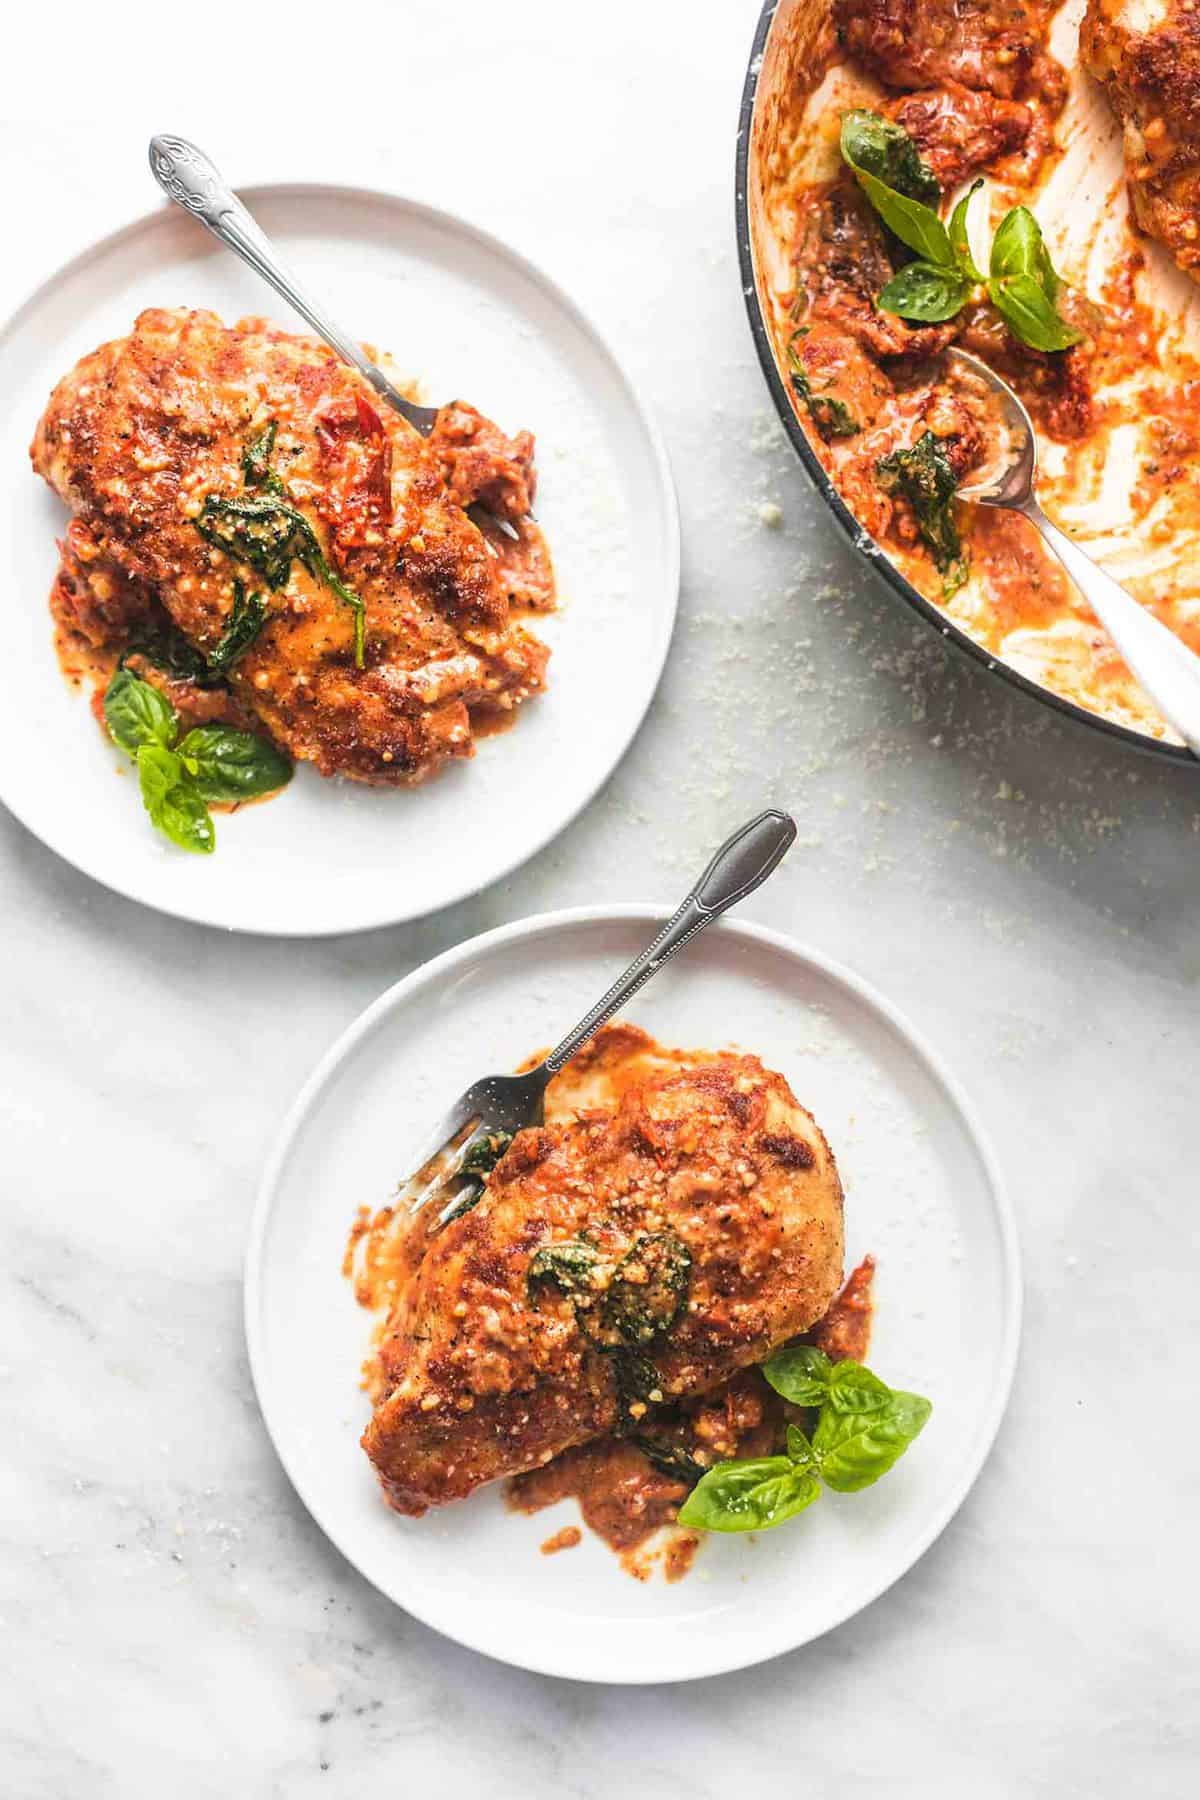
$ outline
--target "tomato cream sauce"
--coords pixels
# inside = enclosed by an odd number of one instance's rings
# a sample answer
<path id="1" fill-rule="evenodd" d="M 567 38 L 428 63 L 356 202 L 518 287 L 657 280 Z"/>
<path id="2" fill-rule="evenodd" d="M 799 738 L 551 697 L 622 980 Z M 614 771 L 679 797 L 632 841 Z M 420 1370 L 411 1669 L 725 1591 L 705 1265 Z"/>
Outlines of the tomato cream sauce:
<path id="1" fill-rule="evenodd" d="M 764 198 L 757 253 L 762 291 L 779 365 L 812 446 L 862 525 L 921 592 L 998 659 L 1076 703 L 1153 737 L 1174 737 L 1029 522 L 961 503 L 955 509 L 970 572 L 958 588 L 944 581 L 904 505 L 880 493 L 877 460 L 916 441 L 937 396 L 954 389 L 942 351 L 951 340 L 986 360 L 1018 390 L 1036 420 L 1040 453 L 1039 495 L 1047 511 L 1188 645 L 1200 652 L 1200 426 L 1200 296 L 1158 248 L 1139 239 L 1129 221 L 1118 129 L 1099 92 L 1078 67 L 1079 0 L 1057 9 L 1026 9 L 1060 78 L 1022 95 L 1034 121 L 1023 153 L 992 156 L 944 186 L 943 214 L 979 173 L 986 184 L 971 206 L 974 259 L 985 266 L 990 236 L 1012 205 L 1032 207 L 1063 282 L 1058 309 L 1084 336 L 1076 348 L 1048 356 L 1018 346 L 991 307 L 972 302 L 949 326 L 906 327 L 887 314 L 850 326 L 863 350 L 830 372 L 828 385 L 869 418 L 869 428 L 843 436 L 821 431 L 791 379 L 797 329 L 818 333 L 817 348 L 803 352 L 823 375 L 835 353 L 819 343 L 819 331 L 844 323 L 829 273 L 840 255 L 854 257 L 853 235 L 829 225 L 830 195 L 860 200 L 837 152 L 841 115 L 852 106 L 885 112 L 921 136 L 918 108 L 934 101 L 879 82 L 827 29 L 811 59 L 780 93 L 757 151 Z M 910 334 L 909 354 L 876 354 L 875 341 L 893 328 Z"/>
<path id="2" fill-rule="evenodd" d="M 674 1523 L 693 1482 L 674 1475 L 633 1439 L 613 1436 L 574 1448 L 544 1467 L 516 1477 L 508 1484 L 509 1504 L 517 1511 L 532 1513 L 565 1500 L 575 1500 L 585 1525 L 617 1553 L 626 1572 L 644 1581 L 658 1564 L 668 1580 L 678 1580 L 691 1566 L 700 1540 Z M 789 1420 L 811 1427 L 813 1417 L 781 1400 L 756 1369 L 747 1369 L 708 1394 L 657 1415 L 655 1443 L 669 1454 L 687 1459 L 699 1471 L 733 1458 L 770 1455 L 782 1450 Z M 874 1259 L 868 1256 L 856 1267 L 824 1318 L 805 1336 L 834 1360 L 866 1360 L 870 1337 Z"/>

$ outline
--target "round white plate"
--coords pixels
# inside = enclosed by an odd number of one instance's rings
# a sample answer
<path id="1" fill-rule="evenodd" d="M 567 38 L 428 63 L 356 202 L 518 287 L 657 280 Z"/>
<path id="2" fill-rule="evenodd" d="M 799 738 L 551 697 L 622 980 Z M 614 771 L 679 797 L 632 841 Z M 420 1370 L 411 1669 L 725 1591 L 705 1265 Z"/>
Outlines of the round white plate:
<path id="1" fill-rule="evenodd" d="M 1019 1331 L 1020 1283 L 1014 1227 L 993 1158 L 958 1087 L 905 1021 L 850 973 L 775 933 L 741 923 L 716 925 L 636 999 L 629 1016 L 671 1045 L 714 1048 L 734 1040 L 783 1072 L 828 1133 L 847 1191 L 847 1267 L 868 1250 L 877 1257 L 877 1306 L 870 1361 L 886 1380 L 931 1396 L 934 1415 L 917 1445 L 883 1482 L 859 1495 L 826 1494 L 804 1518 L 764 1535 L 708 1538 L 684 1581 L 633 1581 L 598 1538 L 550 1558 L 538 1546 L 579 1514 L 571 1501 L 530 1518 L 508 1511 L 498 1487 L 415 1521 L 389 1512 L 358 1440 L 368 1409 L 357 1384 L 371 1323 L 341 1273 L 342 1255 L 356 1208 L 385 1204 L 404 1168 L 405 1150 L 475 1075 L 510 1068 L 579 1018 L 656 931 L 665 913 L 629 907 L 548 914 L 485 934 L 437 958 L 389 990 L 341 1037 L 302 1090 L 270 1159 L 260 1191 L 246 1267 L 246 1322 L 252 1371 L 267 1428 L 298 1493 L 331 1541 L 381 1591 L 448 1636 L 504 1661 L 548 1674 L 608 1682 L 659 1682 L 705 1676 L 752 1664 L 820 1636 L 870 1602 L 906 1571 L 943 1529 L 971 1486 L 994 1439 L 1010 1387 Z"/>
<path id="2" fill-rule="evenodd" d="M 208 306 L 227 320 L 262 312 L 303 330 L 269 289 L 176 208 L 166 208 L 107 238 L 48 280 L 0 335 L 0 527 L 7 552 L 6 658 L 0 719 L 0 798 L 45 844 L 108 887 L 171 914 L 229 928 L 291 936 L 346 932 L 405 920 L 447 905 L 505 875 L 562 830 L 608 777 L 633 738 L 654 693 L 669 645 L 678 593 L 678 515 L 663 447 L 623 373 L 599 335 L 555 285 L 504 245 L 453 216 L 378 192 L 308 185 L 249 188 L 244 197 L 286 257 L 339 317 L 421 381 L 428 400 L 464 396 L 511 431 L 526 426 L 538 439 L 539 515 L 556 561 L 563 610 L 535 628 L 552 646 L 549 690 L 506 733 L 483 740 L 476 756 L 412 792 L 371 790 L 298 769 L 290 789 L 270 803 L 217 819 L 217 853 L 206 859 L 176 851 L 149 828 L 126 764 L 102 739 L 82 695 L 71 692 L 56 666 L 47 602 L 66 513 L 29 466 L 28 443 L 53 385 L 83 353 L 126 331 L 144 306 Z"/>

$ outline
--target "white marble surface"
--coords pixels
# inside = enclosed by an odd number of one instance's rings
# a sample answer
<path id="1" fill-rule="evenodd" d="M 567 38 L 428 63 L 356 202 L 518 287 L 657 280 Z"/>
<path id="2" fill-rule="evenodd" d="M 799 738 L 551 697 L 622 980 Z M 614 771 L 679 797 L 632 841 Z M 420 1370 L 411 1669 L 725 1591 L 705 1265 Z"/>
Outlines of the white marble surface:
<path id="1" fill-rule="evenodd" d="M 1197 1786 L 1197 1236 L 1200 779 L 1113 751 L 954 661 L 852 562 L 778 437 L 751 347 L 732 249 L 732 138 L 756 0 L 613 0 L 602 10 L 540 0 L 260 9 L 211 2 L 202 16 L 135 4 L 23 11 L 10 40 L 0 154 L 6 240 L 0 308 L 97 228 L 153 200 L 141 163 L 150 129 L 177 128 L 210 146 L 236 181 L 293 173 L 389 184 L 482 216 L 562 278 L 610 332 L 665 426 L 681 491 L 685 577 L 676 647 L 650 721 L 608 789 L 561 841 L 505 884 L 420 925 L 311 946 L 239 940 L 156 917 L 89 884 L 0 815 L 4 1019 L 0 1482 L 0 1792 L 14 1800 L 350 1796 L 366 1791 L 658 1797 L 878 1788 L 898 1796 L 1177 1796 Z M 488 925 L 563 903 L 674 894 L 695 863 L 741 814 L 774 799 L 798 813 L 803 843 L 752 910 L 850 963 L 899 1002 L 957 1064 L 998 1141 L 1019 1212 L 1028 1280 L 1027 1331 L 1013 1404 L 985 1476 L 943 1540 L 897 1589 L 823 1643 L 751 1672 L 689 1688 L 617 1692 L 543 1680 L 484 1663 L 380 1601 L 329 1549 L 296 1502 L 262 1433 L 247 1376 L 239 1313 L 242 1245 L 258 1168 L 283 1108 L 320 1051 L 370 998 L 429 954 Z M 781 531 L 759 522 L 765 501 L 783 508 Z"/>

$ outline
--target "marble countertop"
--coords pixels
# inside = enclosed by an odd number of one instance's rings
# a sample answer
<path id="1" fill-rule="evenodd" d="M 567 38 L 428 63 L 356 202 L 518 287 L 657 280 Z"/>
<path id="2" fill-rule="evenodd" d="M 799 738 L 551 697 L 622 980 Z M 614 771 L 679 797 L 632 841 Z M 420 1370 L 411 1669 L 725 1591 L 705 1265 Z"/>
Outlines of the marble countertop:
<path id="1" fill-rule="evenodd" d="M 134 1 L 115 16 L 70 3 L 20 20 L 0 134 L 7 242 L 0 310 L 108 223 L 154 203 L 142 157 L 150 130 L 175 128 L 211 147 L 235 182 L 294 173 L 388 185 L 479 216 L 557 275 L 608 331 L 666 431 L 683 509 L 684 577 L 676 646 L 651 717 L 609 786 L 565 835 L 515 876 L 451 911 L 403 928 L 312 944 L 243 940 L 158 917 L 89 883 L 0 813 L 5 1206 L 0 1214 L 0 1570 L 0 1791 L 13 1800 L 348 1796 L 366 1791 L 605 1796 L 632 1782 L 645 1798 L 879 1787 L 894 1796 L 1176 1797 L 1200 1781 L 1196 1536 L 1200 1451 L 1191 1420 L 1200 1332 L 1196 1254 L 1200 777 L 1113 749 L 951 655 L 851 558 L 781 439 L 752 350 L 733 251 L 732 162 L 738 101 L 757 0 L 614 0 L 607 8 L 368 0 L 330 26 L 325 8 L 250 9 L 212 0 L 203 23 Z M 496 1666 L 443 1640 L 379 1598 L 328 1547 L 295 1498 L 259 1425 L 239 1321 L 242 1245 L 263 1153 L 296 1087 L 333 1036 L 382 988 L 432 954 L 488 926 L 559 905 L 650 896 L 668 900 L 738 818 L 772 801 L 796 812 L 803 843 L 749 910 L 851 965 L 903 1007 L 963 1076 L 998 1144 L 1018 1212 L 1028 1290 L 1023 1350 L 1012 1406 L 984 1476 L 942 1539 L 898 1588 L 823 1642 L 747 1673 L 681 1688 L 621 1691 L 546 1680 Z"/>

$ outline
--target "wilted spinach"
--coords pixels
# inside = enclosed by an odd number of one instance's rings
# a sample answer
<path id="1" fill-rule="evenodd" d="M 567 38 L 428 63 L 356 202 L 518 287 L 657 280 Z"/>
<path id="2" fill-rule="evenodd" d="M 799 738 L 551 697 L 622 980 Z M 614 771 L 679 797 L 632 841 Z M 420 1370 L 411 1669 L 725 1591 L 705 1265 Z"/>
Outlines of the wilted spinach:
<path id="1" fill-rule="evenodd" d="M 966 578 L 968 567 L 952 507 L 958 481 L 941 439 L 928 429 L 911 449 L 896 451 L 876 461 L 876 475 L 881 487 L 889 494 L 899 494 L 912 509 L 922 540 L 926 543 L 943 578 L 944 592 L 948 596 L 956 592 Z"/>

